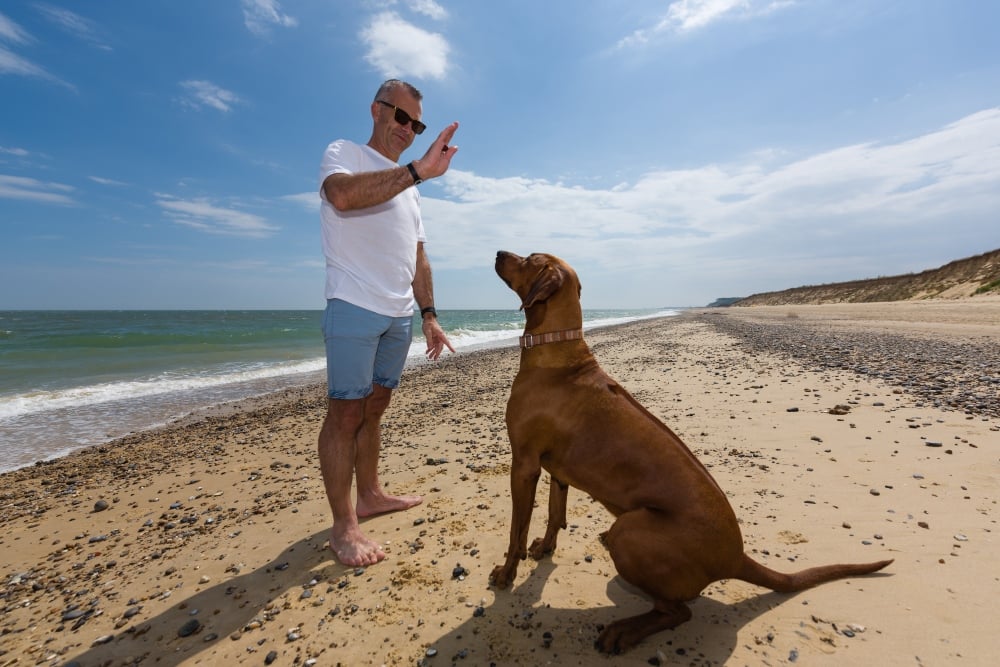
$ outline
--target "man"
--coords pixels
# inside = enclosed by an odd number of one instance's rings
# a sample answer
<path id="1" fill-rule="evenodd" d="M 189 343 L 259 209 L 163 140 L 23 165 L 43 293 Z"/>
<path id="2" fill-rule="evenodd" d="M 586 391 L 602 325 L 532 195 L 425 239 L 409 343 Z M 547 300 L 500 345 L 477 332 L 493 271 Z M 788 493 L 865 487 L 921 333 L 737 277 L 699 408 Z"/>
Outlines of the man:
<path id="1" fill-rule="evenodd" d="M 399 381 L 410 345 L 414 300 L 422 315 L 427 358 L 437 360 L 445 347 L 455 352 L 437 320 L 434 304 L 431 268 L 423 247 L 425 239 L 415 184 L 445 174 L 458 147 L 448 146 L 459 124 L 454 121 L 439 134 L 424 156 L 403 166 L 397 164 L 400 156 L 423 130 L 421 93 L 409 83 L 392 79 L 381 85 L 369 109 L 374 123 L 371 137 L 364 146 L 345 140 L 334 141 L 324 152 L 320 174 L 322 236 L 326 265 L 326 309 L 323 326 L 326 348 L 328 383 L 328 412 L 319 436 L 319 464 L 333 517 L 329 546 L 344 565 L 359 566 L 371 565 L 386 558 L 381 546 L 362 533 L 358 518 L 407 509 L 421 503 L 421 496 L 389 496 L 382 489 L 377 470 L 380 445 L 380 420 Z M 351 505 L 352 478 L 357 480 L 357 505 Z"/>

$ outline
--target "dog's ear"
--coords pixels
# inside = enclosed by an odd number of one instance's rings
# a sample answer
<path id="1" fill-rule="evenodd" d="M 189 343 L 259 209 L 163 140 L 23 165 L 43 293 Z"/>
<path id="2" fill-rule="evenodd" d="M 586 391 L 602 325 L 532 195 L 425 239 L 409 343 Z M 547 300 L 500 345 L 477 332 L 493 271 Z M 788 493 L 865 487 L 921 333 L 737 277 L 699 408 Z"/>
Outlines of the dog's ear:
<path id="1" fill-rule="evenodd" d="M 558 267 L 548 263 L 543 270 L 539 273 L 532 285 L 528 293 L 524 298 L 521 308 L 525 311 L 537 303 L 546 301 L 561 287 L 565 279 L 565 273 Z"/>

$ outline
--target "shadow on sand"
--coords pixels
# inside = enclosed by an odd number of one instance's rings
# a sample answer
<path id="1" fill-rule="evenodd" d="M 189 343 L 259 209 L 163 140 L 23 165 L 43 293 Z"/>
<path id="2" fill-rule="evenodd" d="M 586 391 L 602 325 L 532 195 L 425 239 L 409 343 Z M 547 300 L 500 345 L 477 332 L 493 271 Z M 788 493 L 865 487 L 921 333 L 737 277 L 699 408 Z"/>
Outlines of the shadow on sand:
<path id="1" fill-rule="evenodd" d="M 618 576 L 609 580 L 606 593 L 614 605 L 594 608 L 557 608 L 541 602 L 546 583 L 557 568 L 549 559 L 538 562 L 528 561 L 520 568 L 521 583 L 507 591 L 496 591 L 494 603 L 475 613 L 466 621 L 430 642 L 433 658 L 414 656 L 415 664 L 428 666 L 453 664 L 490 665 L 530 664 L 577 665 L 611 662 L 617 666 L 655 664 L 658 650 L 666 656 L 668 664 L 726 664 L 737 645 L 737 633 L 746 624 L 764 612 L 795 596 L 767 591 L 737 603 L 725 603 L 703 595 L 690 603 L 694 618 L 675 629 L 653 635 L 625 654 L 610 657 L 597 651 L 593 645 L 603 627 L 622 618 L 646 612 L 651 606 L 649 599 Z M 560 587 L 573 588 L 564 573 Z"/>
<path id="2" fill-rule="evenodd" d="M 163 667 L 173 667 L 194 655 L 210 650 L 213 644 L 231 641 L 230 636 L 243 630 L 254 618 L 266 613 L 267 605 L 291 589 L 300 588 L 312 579 L 327 583 L 340 577 L 349 569 L 337 562 L 327 547 L 328 530 L 322 530 L 287 547 L 271 561 L 253 570 L 198 591 L 184 599 L 172 599 L 170 607 L 155 617 L 140 620 L 111 635 L 63 663 L 63 667 L 74 665 L 93 667 L 100 665 L 126 665 L 147 661 Z M 179 635 L 181 628 L 196 621 L 199 626 L 185 638 Z M 265 658 L 262 654 L 256 661 L 263 664 Z M 213 662 L 209 654 L 206 664 Z"/>

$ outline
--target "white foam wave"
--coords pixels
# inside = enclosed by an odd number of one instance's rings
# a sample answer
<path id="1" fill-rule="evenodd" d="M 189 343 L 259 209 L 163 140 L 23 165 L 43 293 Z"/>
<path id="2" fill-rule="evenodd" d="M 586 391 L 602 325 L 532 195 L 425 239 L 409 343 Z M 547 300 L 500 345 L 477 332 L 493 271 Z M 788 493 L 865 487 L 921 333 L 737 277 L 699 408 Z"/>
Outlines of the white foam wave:
<path id="1" fill-rule="evenodd" d="M 225 372 L 194 374 L 165 373 L 153 378 L 113 382 L 50 391 L 42 390 L 6 397 L 0 397 L 0 420 L 4 420 L 47 411 L 101 404 L 126 399 L 146 398 L 164 394 L 210 388 L 242 382 L 267 379 L 292 374 L 313 372 L 325 368 L 325 359 L 319 358 L 299 361 L 256 365 Z"/>
<path id="2" fill-rule="evenodd" d="M 521 328 L 515 329 L 485 330 L 476 330 L 458 329 L 448 332 L 449 340 L 457 352 L 461 350 L 473 350 L 500 346 L 509 342 L 515 343 L 523 332 Z M 648 314 L 588 320 L 584 321 L 583 326 L 584 330 L 661 317 L 675 316 L 679 312 L 675 310 L 664 310 Z M 424 356 L 425 344 L 423 337 L 416 335 L 409 351 L 409 358 L 418 358 Z"/>
<path id="3" fill-rule="evenodd" d="M 447 333 L 449 340 L 456 351 L 498 346 L 508 341 L 515 341 L 520 334 L 521 330 L 487 330 L 483 331 L 462 329 L 456 329 Z M 426 348 L 424 337 L 416 335 L 409 351 L 409 357 L 422 357 Z"/>
<path id="4" fill-rule="evenodd" d="M 672 316 L 676 316 L 679 312 L 675 310 L 664 310 L 658 312 L 634 316 L 598 319 L 585 321 L 583 327 L 586 330 L 605 326 L 609 326 L 647 319 Z"/>

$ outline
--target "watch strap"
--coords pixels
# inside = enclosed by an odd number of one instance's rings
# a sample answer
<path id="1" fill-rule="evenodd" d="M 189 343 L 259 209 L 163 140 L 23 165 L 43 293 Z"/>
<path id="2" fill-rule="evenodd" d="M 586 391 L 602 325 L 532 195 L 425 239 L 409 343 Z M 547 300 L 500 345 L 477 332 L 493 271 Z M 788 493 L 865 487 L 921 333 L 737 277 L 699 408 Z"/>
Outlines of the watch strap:
<path id="1" fill-rule="evenodd" d="M 412 161 L 405 165 L 409 172 L 412 178 L 415 186 L 424 181 L 420 178 L 412 162 Z"/>

